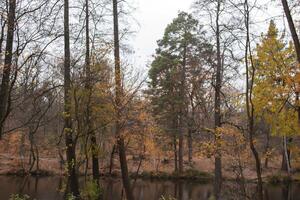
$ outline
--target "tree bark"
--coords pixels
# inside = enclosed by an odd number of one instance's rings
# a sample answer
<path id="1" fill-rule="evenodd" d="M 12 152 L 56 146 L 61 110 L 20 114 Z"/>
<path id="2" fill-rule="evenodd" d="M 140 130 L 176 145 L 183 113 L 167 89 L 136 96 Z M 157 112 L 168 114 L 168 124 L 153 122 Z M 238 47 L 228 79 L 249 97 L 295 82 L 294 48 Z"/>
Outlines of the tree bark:
<path id="1" fill-rule="evenodd" d="M 112 150 L 110 157 L 109 173 L 111 175 L 112 175 L 112 171 L 114 167 L 114 158 L 115 150 L 116 146 L 114 144 Z"/>
<path id="2" fill-rule="evenodd" d="M 284 10 L 289 26 L 291 33 L 295 48 L 297 56 L 298 63 L 300 63 L 300 43 L 296 29 L 294 24 L 293 19 L 291 15 L 290 10 L 288 5 L 287 0 L 281 0 Z"/>
<path id="3" fill-rule="evenodd" d="M 298 66 L 298 70 L 300 67 L 300 43 L 299 39 L 294 23 L 293 19 L 290 12 L 289 6 L 287 0 L 281 0 L 286 17 L 289 25 L 289 29 L 290 29 L 294 45 L 297 57 Z M 296 92 L 296 101 L 298 116 L 298 123 L 300 127 L 300 106 L 299 101 L 300 85 L 300 81 L 298 80 L 297 79 Z M 298 73 L 297 75 L 299 76 L 299 72 L 296 73 Z"/>
<path id="4" fill-rule="evenodd" d="M 268 154 L 270 146 L 270 131 L 268 128 L 266 135 L 267 133 L 266 137 L 266 141 L 265 154 L 266 154 L 265 163 L 264 163 L 266 170 L 268 167 L 269 155 Z"/>
<path id="5" fill-rule="evenodd" d="M 217 64 L 216 68 L 215 99 L 214 117 L 215 133 L 216 152 L 215 157 L 215 187 L 214 185 L 216 199 L 217 199 L 221 198 L 219 196 L 221 191 L 222 179 L 222 168 L 220 144 L 220 135 L 218 132 L 218 128 L 221 127 L 221 77 L 222 65 L 221 56 L 220 35 L 219 15 L 220 15 L 221 2 L 222 1 L 218 0 L 217 5 L 216 27 L 216 31 L 217 53 Z"/>
<path id="6" fill-rule="evenodd" d="M 69 188 L 68 189 L 70 193 L 76 197 L 79 197 L 79 193 L 78 182 L 76 171 L 76 163 L 75 142 L 73 138 L 73 134 L 71 114 L 71 74 L 70 67 L 71 69 L 70 62 L 70 47 L 69 24 L 69 0 L 64 0 L 64 49 L 65 53 L 64 62 L 64 129 L 66 148 L 67 167 L 68 171 L 68 184 Z"/>
<path id="7" fill-rule="evenodd" d="M 90 133 L 91 137 L 91 141 L 92 159 L 92 169 L 93 179 L 97 181 L 99 180 L 99 164 L 98 155 L 97 140 L 95 132 L 93 129 L 92 122 L 91 98 L 92 92 L 92 81 L 90 63 L 90 50 L 89 29 L 89 0 L 86 0 L 85 10 L 86 12 L 86 56 L 85 60 L 86 70 L 86 87 L 85 85 L 88 95 L 87 95 L 86 116 L 88 130 L 87 131 L 88 136 Z"/>
<path id="8" fill-rule="evenodd" d="M 119 156 L 122 176 L 123 186 L 125 190 L 126 196 L 128 200 L 132 200 L 134 199 L 133 194 L 131 189 L 131 185 L 128 173 L 128 168 L 127 164 L 126 151 L 124 141 L 124 137 L 121 133 L 121 122 L 122 118 L 121 109 L 121 102 L 122 92 L 121 74 L 120 51 L 119 36 L 119 32 L 118 9 L 118 2 L 117 0 L 113 0 L 113 11 L 114 33 L 114 47 L 115 69 L 115 85 L 116 83 L 115 92 L 115 97 L 116 115 L 115 124 L 116 128 L 116 132 L 117 144 L 119 151 Z"/>
<path id="9" fill-rule="evenodd" d="M 6 20 L 5 20 L 3 15 L 1 15 L 1 21 L 2 27 L 1 25 L 0 40 L 0 62 L 2 62 L 2 47 L 4 40 L 5 33 L 3 32 L 5 32 Z M 2 23 L 3 20 L 3 25 Z"/>
<path id="10" fill-rule="evenodd" d="M 188 131 L 188 160 L 190 165 L 192 166 L 193 162 L 193 131 L 194 130 L 190 129 Z"/>
<path id="11" fill-rule="evenodd" d="M 178 163 L 177 148 L 177 139 L 176 134 L 174 134 L 173 139 L 173 145 L 174 159 L 174 168 L 176 174 L 178 171 Z"/>
<path id="12" fill-rule="evenodd" d="M 186 60 L 187 48 L 186 44 L 184 44 L 183 51 L 183 56 L 181 74 L 181 80 L 180 93 L 181 97 L 179 119 L 179 142 L 178 149 L 179 173 L 182 174 L 184 170 L 183 163 L 184 142 L 185 122 L 185 117 L 186 112 L 185 105 L 185 92 L 186 72 Z M 184 34 L 184 38 L 186 37 Z"/>
<path id="13" fill-rule="evenodd" d="M 282 155 L 282 164 L 281 169 L 282 171 L 286 171 L 289 175 L 291 173 L 290 156 L 290 149 L 288 147 L 288 140 L 286 136 L 283 136 L 282 141 L 283 146 Z"/>
<path id="14" fill-rule="evenodd" d="M 4 129 L 4 125 L 7 115 L 7 106 L 9 98 L 10 77 L 12 65 L 13 50 L 14 34 L 15 25 L 16 5 L 16 0 L 9 0 L 8 22 L 7 27 L 7 34 L 6 45 L 4 63 L 0 93 L 0 140 Z"/>
<path id="15" fill-rule="evenodd" d="M 258 182 L 257 181 L 258 195 L 259 200 L 263 200 L 263 186 L 261 173 L 261 161 L 257 150 L 254 143 L 254 132 L 255 134 L 254 125 L 254 105 L 252 100 L 253 90 L 253 82 L 255 74 L 255 68 L 253 60 L 251 51 L 250 34 L 249 17 L 250 19 L 249 7 L 248 0 L 245 0 L 244 4 L 245 12 L 245 16 L 246 38 L 245 56 L 246 76 L 246 104 L 248 123 L 248 128 L 247 126 L 249 137 L 249 142 L 250 148 L 254 157 L 256 166 L 256 171 Z M 250 71 L 248 60 L 250 56 L 250 60 L 252 68 Z"/>

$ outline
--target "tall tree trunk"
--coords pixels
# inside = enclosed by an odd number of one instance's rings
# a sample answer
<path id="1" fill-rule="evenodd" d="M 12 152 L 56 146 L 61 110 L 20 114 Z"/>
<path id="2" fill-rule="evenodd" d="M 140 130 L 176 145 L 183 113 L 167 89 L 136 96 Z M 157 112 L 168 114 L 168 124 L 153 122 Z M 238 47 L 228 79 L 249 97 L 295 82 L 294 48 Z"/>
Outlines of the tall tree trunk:
<path id="1" fill-rule="evenodd" d="M 2 61 L 2 47 L 4 40 L 5 33 L 3 32 L 5 32 L 6 20 L 5 21 L 4 17 L 2 13 L 0 20 L 1 21 L 1 25 L 0 40 L 0 64 Z"/>
<path id="2" fill-rule="evenodd" d="M 7 117 L 7 106 L 9 98 L 10 77 L 12 65 L 13 50 L 14 32 L 15 26 L 16 4 L 16 0 L 9 0 L 8 22 L 7 27 L 7 34 L 6 45 L 4 63 L 1 86 L 0 91 L 0 140 L 4 129 L 4 124 Z"/>
<path id="3" fill-rule="evenodd" d="M 171 133 L 173 136 L 173 145 L 174 161 L 174 172 L 177 173 L 178 173 L 178 156 L 177 143 L 178 125 L 177 121 L 177 117 L 178 116 L 174 115 L 172 120 L 172 124 L 171 127 L 172 131 Z"/>
<path id="4" fill-rule="evenodd" d="M 33 170 L 34 164 L 35 166 L 36 159 L 34 147 L 35 146 L 34 141 L 35 143 L 34 138 L 34 134 L 32 130 L 32 128 L 30 125 L 29 130 L 29 134 L 30 150 L 30 159 L 29 166 L 30 164 L 29 172 L 32 172 Z"/>
<path id="5" fill-rule="evenodd" d="M 123 186 L 125 190 L 126 196 L 128 200 L 132 200 L 134 199 L 133 194 L 131 189 L 131 185 L 128 173 L 128 168 L 127 164 L 126 151 L 124 141 L 124 137 L 121 133 L 121 120 L 122 116 L 121 111 L 121 99 L 123 91 L 122 87 L 121 78 L 121 70 L 120 55 L 119 32 L 118 9 L 118 2 L 117 0 L 113 0 L 113 11 L 114 33 L 114 47 L 115 69 L 115 85 L 116 83 L 115 91 L 115 95 L 116 115 L 116 119 L 115 123 L 116 129 L 117 144 L 119 151 L 119 156 L 122 176 Z"/>
<path id="6" fill-rule="evenodd" d="M 67 167 L 68 171 L 68 184 L 69 188 L 68 189 L 71 194 L 79 198 L 79 194 L 78 181 L 76 171 L 76 165 L 75 142 L 73 138 L 73 134 L 71 114 L 71 74 L 70 67 L 71 69 L 70 62 L 70 47 L 69 24 L 69 0 L 64 0 L 64 49 L 65 53 L 64 62 L 64 129 L 66 148 Z"/>
<path id="7" fill-rule="evenodd" d="M 181 102 L 180 103 L 179 130 L 179 138 L 178 153 L 179 169 L 179 173 L 182 174 L 184 169 L 183 165 L 183 161 L 184 143 L 185 121 L 186 117 L 185 100 L 185 92 L 186 72 L 186 59 L 187 49 L 186 44 L 184 44 L 183 51 L 183 56 L 181 74 L 181 82 L 180 91 L 181 99 L 180 97 Z"/>
<path id="8" fill-rule="evenodd" d="M 112 171 L 114 167 L 114 157 L 116 145 L 113 145 L 112 151 L 110 157 L 109 173 L 109 175 L 112 175 Z"/>
<path id="9" fill-rule="evenodd" d="M 246 106 L 247 110 L 248 126 L 249 142 L 250 148 L 254 157 L 256 166 L 256 170 L 258 182 L 257 184 L 258 188 L 258 199 L 263 200 L 263 186 L 261 174 L 261 161 L 257 150 L 254 143 L 254 105 L 252 100 L 253 90 L 253 82 L 255 74 L 255 68 L 253 60 L 251 51 L 250 34 L 250 23 L 249 25 L 250 17 L 248 0 L 245 0 L 244 5 L 245 11 L 245 15 L 246 37 L 245 59 L 246 73 Z M 250 56 L 250 60 L 252 68 L 250 71 L 248 60 Z"/>
<path id="10" fill-rule="evenodd" d="M 173 139 L 173 145 L 174 159 L 174 168 L 176 174 L 178 171 L 178 163 L 177 148 L 177 139 L 176 134 L 174 134 Z"/>
<path id="11" fill-rule="evenodd" d="M 284 10 L 289 26 L 291 33 L 295 49 L 297 57 L 298 66 L 298 70 L 300 67 L 300 43 L 299 39 L 294 23 L 293 19 L 290 12 L 289 6 L 287 0 L 281 0 Z M 296 101 L 298 116 L 298 123 L 300 127 L 300 106 L 299 101 L 300 85 L 300 81 L 298 80 L 296 87 Z M 299 75 L 299 71 L 297 75 L 298 77 Z"/>
<path id="12" fill-rule="evenodd" d="M 266 137 L 266 141 L 265 152 L 266 156 L 264 166 L 265 164 L 265 168 L 268 168 L 269 155 L 267 154 L 269 154 L 270 142 L 270 131 L 268 128 L 266 135 L 267 133 Z"/>
<path id="13" fill-rule="evenodd" d="M 92 160 L 92 169 L 93 179 L 97 181 L 99 178 L 99 164 L 98 155 L 97 140 L 95 132 L 93 129 L 92 122 L 91 98 L 92 92 L 92 81 L 90 63 L 90 50 L 89 29 L 89 0 L 86 0 L 85 4 L 86 18 L 86 56 L 85 60 L 86 70 L 86 88 L 88 95 L 87 99 L 86 112 L 87 128 L 88 126 L 87 135 L 91 134 L 91 140 Z"/>
<path id="14" fill-rule="evenodd" d="M 188 133 L 188 160 L 191 167 L 193 163 L 193 135 L 192 137 L 193 133 L 193 130 L 189 128 Z"/>
<path id="15" fill-rule="evenodd" d="M 291 171 L 290 158 L 290 150 L 288 146 L 288 140 L 286 136 L 283 136 L 282 141 L 283 150 L 282 151 L 282 163 L 281 170 L 284 171 L 286 171 L 289 175 Z"/>
<path id="16" fill-rule="evenodd" d="M 293 19 L 291 15 L 290 10 L 288 5 L 287 0 L 281 0 L 284 10 L 289 26 L 291 33 L 295 48 L 297 56 L 298 63 L 300 63 L 300 43 L 298 35 L 294 24 Z"/>
<path id="17" fill-rule="evenodd" d="M 217 6 L 216 27 L 216 31 L 217 53 L 217 61 L 215 91 L 215 106 L 214 110 L 215 136 L 216 147 L 215 162 L 215 187 L 214 185 L 216 199 L 217 199 L 221 198 L 219 196 L 221 192 L 222 178 L 222 169 L 220 143 L 220 139 L 221 141 L 220 135 L 218 132 L 218 128 L 221 127 L 221 76 L 222 66 L 221 55 L 220 34 L 219 16 L 220 14 L 221 2 L 222 1 L 218 0 Z"/>
<path id="18" fill-rule="evenodd" d="M 183 164 L 183 153 L 184 143 L 183 145 L 184 135 L 183 137 L 184 128 L 182 127 L 180 127 L 179 135 L 178 140 L 179 141 L 178 144 L 178 170 L 179 174 L 182 174 L 184 169 Z M 180 121 L 183 121 L 183 119 L 180 119 Z M 183 118 L 183 116 L 179 117 L 182 118 Z M 181 122 L 180 123 L 181 125 Z"/>

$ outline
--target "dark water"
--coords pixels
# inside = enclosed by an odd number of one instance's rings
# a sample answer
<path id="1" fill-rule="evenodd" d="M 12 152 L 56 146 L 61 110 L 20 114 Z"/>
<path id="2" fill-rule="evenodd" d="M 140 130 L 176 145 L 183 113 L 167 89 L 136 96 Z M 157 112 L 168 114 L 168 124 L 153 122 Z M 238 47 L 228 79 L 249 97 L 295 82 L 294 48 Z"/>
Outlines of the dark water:
<path id="1" fill-rule="evenodd" d="M 207 200 L 211 199 L 213 188 L 211 184 L 204 184 L 187 181 L 176 182 L 168 181 L 146 181 L 138 180 L 135 185 L 134 192 L 136 200 L 159 200 L 162 195 L 175 197 L 179 200 Z M 32 199 L 43 200 L 61 200 L 63 196 L 62 192 L 59 189 L 63 187 L 64 183 L 63 179 L 56 177 L 51 177 L 39 178 L 29 177 L 25 178 L 15 177 L 0 176 L 0 200 L 8 200 L 11 194 L 28 194 Z M 289 185 L 265 186 L 264 195 L 266 200 L 300 200 L 300 185 L 296 184 L 287 184 Z M 101 184 L 104 191 L 104 200 L 122 200 L 122 185 L 120 180 L 116 179 L 107 179 L 101 180 Z M 226 200 L 237 199 L 254 199 L 255 194 L 255 190 L 253 186 L 249 186 L 247 189 L 248 198 L 247 198 L 241 194 L 241 189 L 236 184 L 230 183 L 226 183 L 223 190 L 222 199 Z M 83 180 L 81 180 L 81 184 L 83 184 Z"/>

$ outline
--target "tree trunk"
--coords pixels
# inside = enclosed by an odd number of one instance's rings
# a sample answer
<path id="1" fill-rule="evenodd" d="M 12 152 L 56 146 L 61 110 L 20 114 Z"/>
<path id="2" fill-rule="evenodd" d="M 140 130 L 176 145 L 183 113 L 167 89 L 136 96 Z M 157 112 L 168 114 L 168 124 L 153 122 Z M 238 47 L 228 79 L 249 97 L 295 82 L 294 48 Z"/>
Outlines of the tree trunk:
<path id="1" fill-rule="evenodd" d="M 258 182 L 257 187 L 258 185 L 258 194 L 259 200 L 263 200 L 263 186 L 261 170 L 261 163 L 258 152 L 257 151 L 254 144 L 253 133 L 254 133 L 253 128 L 250 128 L 249 134 L 249 138 L 250 146 L 252 152 L 255 159 L 256 169 L 257 176 Z"/>
<path id="2" fill-rule="evenodd" d="M 87 134 L 91 134 L 91 140 L 92 160 L 92 169 L 93 179 L 97 181 L 98 181 L 99 177 L 99 164 L 98 155 L 97 140 L 95 132 L 93 129 L 92 124 L 92 115 L 91 104 L 92 86 L 91 79 L 92 79 L 91 75 L 90 60 L 90 50 L 89 29 L 89 0 L 86 0 L 85 10 L 86 12 L 86 56 L 85 60 L 86 70 L 86 89 L 88 93 L 87 101 L 86 110 L 87 128 L 88 126 Z"/>
<path id="3" fill-rule="evenodd" d="M 282 163 L 281 170 L 287 172 L 289 175 L 291 171 L 290 158 L 290 149 L 288 147 L 288 140 L 286 136 L 283 136 L 282 140 L 283 142 L 282 159 Z"/>
<path id="4" fill-rule="evenodd" d="M 9 98 L 9 91 L 10 83 L 9 85 L 12 65 L 13 50 L 14 34 L 15 24 L 16 4 L 16 0 L 9 0 L 8 22 L 7 29 L 7 35 L 6 44 L 5 55 L 3 72 L 0 93 L 0 140 L 4 129 L 4 125 L 7 115 L 7 106 Z"/>
<path id="5" fill-rule="evenodd" d="M 64 0 L 64 43 L 65 47 L 64 48 L 65 52 L 64 65 L 64 124 L 64 129 L 66 148 L 67 167 L 68 171 L 68 184 L 69 188 L 68 189 L 71 194 L 79 198 L 79 192 L 77 176 L 76 171 L 76 165 L 75 142 L 73 138 L 72 122 L 71 115 L 71 80 L 70 75 L 71 77 L 70 66 L 70 47 L 69 24 L 69 0 Z"/>
<path id="6" fill-rule="evenodd" d="M 119 151 L 119 156 L 122 176 L 123 186 L 125 190 L 126 196 L 128 200 L 133 200 L 134 198 L 131 189 L 130 179 L 129 179 L 127 162 L 125 145 L 124 142 L 124 137 L 121 133 L 121 120 L 122 116 L 121 111 L 122 107 L 121 102 L 122 91 L 121 74 L 120 52 L 119 37 L 119 32 L 118 9 L 118 2 L 117 0 L 113 0 L 113 10 L 114 32 L 114 47 L 115 69 L 115 83 L 116 85 L 115 90 L 115 94 L 116 116 L 116 122 L 115 120 L 116 130 L 117 144 Z"/>
<path id="7" fill-rule="evenodd" d="M 113 147 L 110 157 L 110 163 L 109 170 L 109 174 L 112 175 L 112 171 L 114 166 L 114 158 L 115 150 L 116 146 L 114 144 Z"/>
<path id="8" fill-rule="evenodd" d="M 173 145 L 174 159 L 174 166 L 175 168 L 174 169 L 176 174 L 178 171 L 178 163 L 177 148 L 177 140 L 176 133 L 173 137 Z"/>
<path id="9" fill-rule="evenodd" d="M 300 63 L 300 43 L 295 26 L 290 11 L 287 1 L 288 0 L 281 0 L 284 10 L 289 26 L 291 33 L 295 48 L 297 56 L 298 63 Z"/>
<path id="10" fill-rule="evenodd" d="M 173 145 L 174 161 L 174 172 L 177 173 L 178 173 L 178 157 L 177 142 L 177 130 L 178 126 L 177 122 L 177 118 L 175 118 L 177 117 L 173 118 L 171 128 L 173 129 L 171 133 L 173 136 Z"/>
<path id="11" fill-rule="evenodd" d="M 270 146 L 270 130 L 267 130 L 266 144 L 265 151 L 266 156 L 264 166 L 265 164 L 265 168 L 268 168 L 269 155 L 268 154 Z"/>
<path id="12" fill-rule="evenodd" d="M 216 27 L 216 31 L 217 53 L 217 64 L 216 68 L 215 99 L 214 117 L 215 133 L 216 152 L 215 157 L 215 188 L 214 186 L 215 191 L 215 195 L 217 200 L 220 198 L 221 189 L 222 181 L 222 169 L 220 143 L 220 135 L 217 130 L 221 125 L 221 73 L 222 69 L 221 54 L 220 37 L 219 16 L 221 4 L 221 0 L 218 0 L 217 7 Z"/>
<path id="13" fill-rule="evenodd" d="M 2 13 L 1 17 L 1 21 L 2 27 L 1 25 L 0 40 L 0 62 L 2 62 L 2 47 L 4 40 L 5 32 L 4 34 L 5 30 L 6 22 Z M 3 20 L 3 25 L 2 23 Z"/>
<path id="14" fill-rule="evenodd" d="M 246 76 L 246 105 L 248 122 L 248 126 L 247 128 L 249 136 L 249 142 L 250 148 L 254 157 L 256 166 L 256 172 L 258 181 L 257 184 L 258 192 L 258 196 L 259 200 L 263 200 L 263 186 L 261 174 L 261 161 L 257 150 L 254 144 L 254 132 L 255 134 L 254 125 L 254 105 L 252 100 L 253 90 L 253 82 L 255 74 L 255 68 L 251 51 L 250 32 L 250 28 L 249 23 L 250 17 L 248 0 L 245 0 L 244 4 L 245 12 L 245 16 L 246 38 L 245 56 Z M 250 60 L 252 68 L 250 71 L 248 60 L 250 56 Z"/>
<path id="15" fill-rule="evenodd" d="M 299 39 L 294 23 L 293 19 L 290 12 L 289 6 L 287 0 L 281 0 L 284 10 L 289 26 L 291 33 L 295 49 L 296 52 L 298 65 L 298 70 L 300 67 L 300 43 Z M 298 123 L 300 127 L 300 109 L 299 98 L 300 88 L 300 84 L 299 79 L 296 84 L 296 101 L 298 116 Z M 296 75 L 299 75 L 299 71 L 298 74 Z"/>
<path id="16" fill-rule="evenodd" d="M 39 174 L 40 169 L 39 164 L 39 152 L 37 144 L 35 144 L 36 158 L 36 170 Z"/>
<path id="17" fill-rule="evenodd" d="M 192 133 L 193 135 L 193 131 L 194 130 L 190 129 L 188 131 L 188 160 L 191 167 L 193 163 L 193 138 Z"/>
<path id="18" fill-rule="evenodd" d="M 34 133 L 32 131 L 31 127 L 29 127 L 30 131 L 29 129 L 29 134 L 30 150 L 30 159 L 29 166 L 30 164 L 29 172 L 32 172 L 34 165 L 35 165 L 36 159 L 34 147 L 35 146 L 34 141 Z"/>
<path id="19" fill-rule="evenodd" d="M 184 146 L 183 142 L 184 138 L 183 135 L 184 129 L 185 128 L 181 127 L 179 133 L 178 141 L 179 139 L 178 146 L 178 170 L 179 174 L 182 174 L 184 169 L 183 168 L 183 150 Z M 183 121 L 183 119 L 180 119 L 180 121 Z M 183 116 L 179 117 L 182 118 L 183 118 Z M 181 126 L 183 125 L 180 122 Z"/>
<path id="20" fill-rule="evenodd" d="M 185 92 L 186 72 L 186 62 L 187 46 L 188 45 L 184 44 L 183 51 L 183 56 L 181 74 L 181 81 L 180 92 L 181 98 L 179 118 L 179 138 L 178 153 L 179 169 L 179 173 L 182 174 L 184 170 L 183 164 L 183 160 L 184 154 L 183 156 L 184 150 L 184 142 L 185 122 L 186 117 L 185 100 L 185 96 L 186 98 Z"/>

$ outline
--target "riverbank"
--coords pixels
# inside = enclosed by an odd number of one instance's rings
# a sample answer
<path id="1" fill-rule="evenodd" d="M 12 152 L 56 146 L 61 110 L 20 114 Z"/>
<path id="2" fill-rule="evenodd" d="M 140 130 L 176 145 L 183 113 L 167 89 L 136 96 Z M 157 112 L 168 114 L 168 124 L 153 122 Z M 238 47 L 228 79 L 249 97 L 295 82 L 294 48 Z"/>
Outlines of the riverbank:
<path id="1" fill-rule="evenodd" d="M 11 134 L 0 141 L 0 175 L 27 176 L 65 176 L 65 167 L 58 154 L 64 155 L 64 152 L 58 152 L 57 148 L 47 149 L 40 149 L 39 154 L 38 171 L 36 163 L 32 166 L 29 152 L 30 152 L 28 143 L 25 139 L 24 147 L 21 148 L 19 136 Z M 185 170 L 183 174 L 174 173 L 174 162 L 168 155 L 160 155 L 159 159 L 155 159 L 150 156 L 143 157 L 142 160 L 131 152 L 127 156 L 129 172 L 132 178 L 169 180 L 190 180 L 202 182 L 211 182 L 214 178 L 213 174 L 214 170 L 214 158 L 201 155 L 194 156 L 192 164 L 185 162 L 184 167 Z M 227 166 L 222 169 L 224 179 L 230 181 L 240 180 L 242 176 L 246 182 L 255 182 L 256 178 L 255 166 L 251 155 L 246 156 L 241 162 L 242 164 L 241 169 L 236 167 L 234 157 L 227 157 L 223 155 L 223 166 Z M 290 182 L 300 182 L 300 172 L 297 161 L 292 163 L 294 169 L 293 173 L 289 175 L 281 171 L 281 156 L 269 158 L 268 168 L 264 167 L 262 171 L 263 181 L 266 183 Z M 115 156 L 113 168 L 110 174 L 110 161 L 106 156 L 102 155 L 100 159 L 100 170 L 102 177 L 120 177 L 120 173 L 118 156 Z M 91 172 L 91 163 L 88 164 L 88 168 L 86 171 L 86 164 L 84 157 L 78 158 L 79 163 L 79 167 L 78 171 L 80 176 L 89 175 Z"/>
<path id="2" fill-rule="evenodd" d="M 143 180 L 150 180 L 173 181 L 190 181 L 200 183 L 211 183 L 214 181 L 214 177 L 213 173 L 211 173 L 195 170 L 197 169 L 190 169 L 185 171 L 181 174 L 176 173 L 158 172 L 151 171 L 149 172 L 142 172 L 138 174 L 134 173 L 129 173 L 132 180 L 140 179 Z M 278 173 L 266 176 L 263 176 L 263 182 L 266 184 L 272 184 L 276 185 L 277 184 L 296 183 L 300 183 L 300 173 L 296 173 L 289 175 L 283 172 L 278 172 Z M 29 176 L 34 177 L 63 177 L 67 175 L 63 173 L 55 173 L 55 171 L 48 171 L 44 170 L 34 171 L 28 172 L 21 169 L 17 171 L 9 171 L 5 173 L 0 174 L 0 176 L 4 176 L 25 177 Z M 121 179 L 121 173 L 115 170 L 112 174 L 106 173 L 101 173 L 99 178 L 110 178 Z M 232 177 L 223 177 L 224 181 L 233 182 L 238 182 L 242 180 Z M 246 178 L 243 180 L 247 183 L 255 183 L 256 179 L 251 178 Z M 78 173 L 79 177 L 83 177 L 86 175 L 82 173 Z M 91 174 L 87 172 L 86 176 L 91 176 Z"/>

